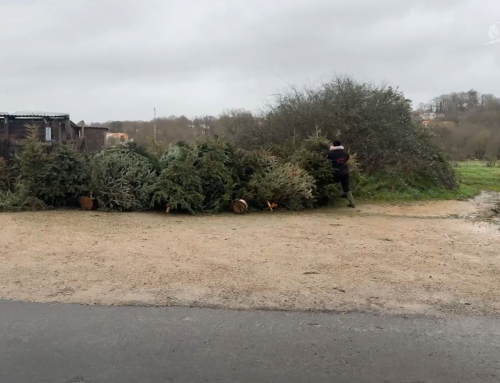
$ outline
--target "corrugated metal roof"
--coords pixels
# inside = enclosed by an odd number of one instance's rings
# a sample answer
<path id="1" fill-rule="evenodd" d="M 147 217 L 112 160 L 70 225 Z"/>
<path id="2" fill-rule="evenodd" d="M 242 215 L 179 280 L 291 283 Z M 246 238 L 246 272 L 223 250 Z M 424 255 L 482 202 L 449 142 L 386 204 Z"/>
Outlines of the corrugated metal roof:
<path id="1" fill-rule="evenodd" d="M 4 116 L 23 117 L 69 117 L 68 113 L 46 112 L 34 112 L 28 111 L 24 112 L 20 111 L 18 112 L 0 112 L 0 115 Z"/>

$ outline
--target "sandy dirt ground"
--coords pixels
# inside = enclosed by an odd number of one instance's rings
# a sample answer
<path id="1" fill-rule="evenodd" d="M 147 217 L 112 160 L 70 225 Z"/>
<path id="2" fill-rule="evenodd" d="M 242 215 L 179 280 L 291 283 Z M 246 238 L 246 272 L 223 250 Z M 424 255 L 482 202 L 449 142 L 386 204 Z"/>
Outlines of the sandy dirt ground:
<path id="1" fill-rule="evenodd" d="M 188 216 L 160 213 L 111 213 L 70 211 L 0 214 L 0 297 L 39 302 L 74 302 L 87 304 L 148 305 L 191 305 L 248 309 L 253 308 L 348 311 L 363 310 L 385 313 L 413 313 L 437 315 L 451 313 L 500 314 L 500 227 L 484 220 L 490 210 L 490 197 L 483 197 L 467 203 L 456 201 L 419 203 L 408 205 L 367 205 L 354 209 L 326 209 L 299 213 L 271 212 L 244 215 Z"/>

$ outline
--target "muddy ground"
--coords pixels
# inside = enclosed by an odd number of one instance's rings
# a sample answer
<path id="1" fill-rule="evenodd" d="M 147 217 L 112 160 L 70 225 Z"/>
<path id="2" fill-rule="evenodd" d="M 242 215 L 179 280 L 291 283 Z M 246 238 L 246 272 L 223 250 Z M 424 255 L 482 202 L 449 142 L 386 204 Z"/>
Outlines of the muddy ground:
<path id="1" fill-rule="evenodd" d="M 452 312 L 492 314 L 500 314 L 500 229 L 493 221 L 492 205 L 495 195 L 485 195 L 476 200 L 417 203 L 408 205 L 365 205 L 355 209 L 325 209 L 299 213 L 269 212 L 243 215 L 188 216 L 160 213 L 111 213 L 70 211 L 0 214 L 0 298 L 45 302 L 74 302 L 88 304 L 192 305 L 237 308 L 255 308 L 346 311 L 365 310 L 383 313 L 414 313 L 440 315 Z"/>

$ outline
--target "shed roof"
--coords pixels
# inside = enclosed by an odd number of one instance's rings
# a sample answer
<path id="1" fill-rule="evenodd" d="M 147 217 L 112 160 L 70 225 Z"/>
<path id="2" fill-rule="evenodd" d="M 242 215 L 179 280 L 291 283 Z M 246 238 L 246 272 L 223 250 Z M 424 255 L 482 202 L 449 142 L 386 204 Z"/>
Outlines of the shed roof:
<path id="1" fill-rule="evenodd" d="M 106 127 L 94 126 L 85 126 L 85 129 L 97 129 L 106 130 L 106 131 L 110 129 Z"/>
<path id="2" fill-rule="evenodd" d="M 100 129 L 108 131 L 109 129 L 110 128 L 99 126 L 89 126 L 85 125 L 84 128 L 87 129 Z M 77 129 L 81 129 L 82 127 L 72 121 L 70 121 L 72 127 Z"/>
<path id="3" fill-rule="evenodd" d="M 69 118 L 69 114 L 67 113 L 49 112 L 21 111 L 18 111 L 14 112 L 0 112 L 0 116 L 25 117 L 56 117 Z"/>

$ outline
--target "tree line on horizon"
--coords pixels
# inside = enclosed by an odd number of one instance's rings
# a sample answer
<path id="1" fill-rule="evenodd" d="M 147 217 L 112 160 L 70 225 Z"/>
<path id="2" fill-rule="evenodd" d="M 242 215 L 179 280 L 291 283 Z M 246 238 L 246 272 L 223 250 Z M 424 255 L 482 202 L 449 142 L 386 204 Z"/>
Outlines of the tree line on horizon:
<path id="1" fill-rule="evenodd" d="M 415 111 L 420 112 L 432 112 L 444 114 L 444 119 L 435 121 L 428 128 L 438 136 L 444 149 L 453 159 L 460 160 L 475 158 L 483 160 L 500 156 L 500 99 L 492 94 L 482 94 L 474 90 L 445 94 L 434 98 L 426 104 L 420 103 Z M 194 143 L 201 137 L 208 136 L 216 136 L 223 137 L 230 142 L 250 146 L 254 149 L 260 146 L 255 133 L 263 128 L 272 116 L 269 111 L 256 114 L 244 109 L 234 109 L 225 111 L 218 116 L 206 116 L 191 118 L 184 116 L 177 116 L 161 117 L 156 119 L 157 141 L 175 144 L 179 142 Z M 152 139 L 154 132 L 154 120 L 149 121 L 112 121 L 91 124 L 109 128 L 111 132 L 121 132 L 126 133 L 140 145 L 146 145 L 148 141 Z M 281 137 L 272 138 L 285 140 L 291 135 L 298 134 L 297 130 L 304 129 L 299 122 L 293 131 L 288 129 Z M 308 134 L 316 128 L 312 125 Z M 303 93 L 296 92 L 293 94 L 298 95 Z M 337 138 L 332 135 L 331 139 Z"/>
<path id="2" fill-rule="evenodd" d="M 500 99 L 492 94 L 482 94 L 472 89 L 466 92 L 450 93 L 433 98 L 429 103 L 418 105 L 418 111 L 444 114 L 442 121 L 436 121 L 428 126 L 439 136 L 447 153 L 454 159 L 463 160 L 470 158 L 476 158 L 482 160 L 500 158 Z"/>

